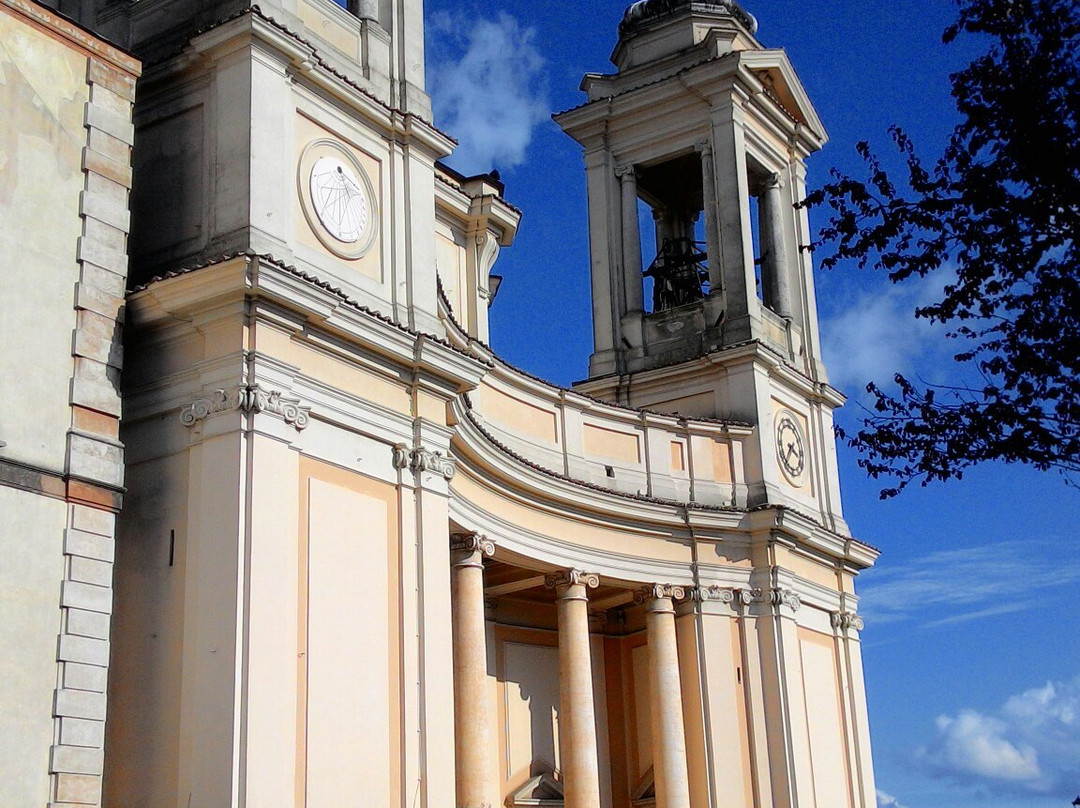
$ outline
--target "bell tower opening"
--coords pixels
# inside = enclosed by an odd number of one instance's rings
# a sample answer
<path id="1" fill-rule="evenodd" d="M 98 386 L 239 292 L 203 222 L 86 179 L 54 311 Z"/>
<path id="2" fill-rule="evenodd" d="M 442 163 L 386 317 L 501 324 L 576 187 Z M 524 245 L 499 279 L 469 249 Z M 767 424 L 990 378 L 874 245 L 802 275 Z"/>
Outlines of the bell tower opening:
<path id="1" fill-rule="evenodd" d="M 646 314 L 656 314 L 699 302 L 708 296 L 711 288 L 708 269 L 707 245 L 704 236 L 704 221 L 702 215 L 704 207 L 700 156 L 692 152 L 638 170 L 638 193 L 650 211 L 654 226 L 651 240 L 643 233 L 643 245 L 651 241 L 653 258 L 642 273 L 646 284 L 645 310 Z"/>

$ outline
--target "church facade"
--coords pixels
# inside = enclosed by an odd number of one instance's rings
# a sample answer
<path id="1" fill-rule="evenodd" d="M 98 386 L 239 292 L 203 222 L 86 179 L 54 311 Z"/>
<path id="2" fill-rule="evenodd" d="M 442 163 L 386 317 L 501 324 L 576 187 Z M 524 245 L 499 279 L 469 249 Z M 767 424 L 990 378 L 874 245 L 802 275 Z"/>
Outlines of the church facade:
<path id="1" fill-rule="evenodd" d="M 625 10 L 609 74 L 584 77 L 585 102 L 555 119 L 582 147 L 587 176 L 595 348 L 586 382 L 562 390 L 508 365 L 488 347 L 492 270 L 521 220 L 496 176 L 464 177 L 441 163 L 455 143 L 432 124 L 424 77 L 421 0 L 269 0 L 261 4 L 188 0 L 58 2 L 60 13 L 27 0 L 0 0 L 0 96 L 15 125 L 3 131 L 0 239 L 15 268 L 0 283 L 18 318 L 3 325 L 2 367 L 28 391 L 0 413 L 0 501 L 8 517 L 0 572 L 7 688 L 0 696 L 0 802 L 6 806 L 184 808 L 322 808 L 330 805 L 615 808 L 873 808 L 875 801 L 854 580 L 878 552 L 852 537 L 842 516 L 831 414 L 844 398 L 829 385 L 821 357 L 804 197 L 805 162 L 827 135 L 784 52 L 760 45 L 753 17 L 733 1 L 643 0 Z M 640 233 L 640 204 L 652 209 L 656 233 Z"/>

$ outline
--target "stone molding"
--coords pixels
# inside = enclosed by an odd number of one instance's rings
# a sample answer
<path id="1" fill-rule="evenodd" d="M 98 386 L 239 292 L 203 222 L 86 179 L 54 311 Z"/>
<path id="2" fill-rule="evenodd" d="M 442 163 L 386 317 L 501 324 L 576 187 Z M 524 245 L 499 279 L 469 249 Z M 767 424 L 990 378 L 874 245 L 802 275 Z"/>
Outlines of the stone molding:
<path id="1" fill-rule="evenodd" d="M 801 606 L 801 601 L 798 595 L 790 589 L 776 588 L 752 588 L 737 590 L 739 601 L 746 606 L 757 603 L 761 603 L 779 607 L 789 607 L 793 612 L 797 612 Z"/>
<path id="2" fill-rule="evenodd" d="M 865 623 L 862 617 L 854 612 L 846 611 L 830 612 L 830 621 L 833 628 L 845 631 L 850 630 L 863 631 Z"/>
<path id="3" fill-rule="evenodd" d="M 550 589 L 580 585 L 588 589 L 598 587 L 600 582 L 599 574 L 573 569 L 552 572 L 545 576 L 545 586 Z"/>
<path id="4" fill-rule="evenodd" d="M 439 451 L 432 451 L 423 447 L 411 448 L 405 444 L 398 444 L 393 447 L 393 465 L 396 470 L 411 470 L 415 475 L 427 472 L 438 474 L 448 482 L 453 478 L 456 472 L 456 464 L 455 460 Z"/>
<path id="5" fill-rule="evenodd" d="M 292 397 L 281 391 L 265 389 L 257 384 L 239 386 L 230 390 L 220 389 L 214 391 L 210 397 L 198 399 L 181 411 L 180 416 L 181 424 L 190 428 L 214 414 L 233 411 L 249 413 L 265 413 L 278 416 L 298 431 L 302 431 L 309 425 L 310 407 L 302 404 L 299 398 Z"/>

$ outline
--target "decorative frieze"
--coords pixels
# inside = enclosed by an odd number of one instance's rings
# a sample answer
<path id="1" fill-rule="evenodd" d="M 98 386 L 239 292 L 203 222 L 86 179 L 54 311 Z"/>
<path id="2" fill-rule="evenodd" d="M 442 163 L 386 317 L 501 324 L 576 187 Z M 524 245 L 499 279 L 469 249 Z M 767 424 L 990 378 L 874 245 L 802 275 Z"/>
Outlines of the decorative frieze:
<path id="1" fill-rule="evenodd" d="M 801 606 L 801 601 L 798 595 L 791 590 L 779 588 L 753 588 L 737 590 L 739 601 L 746 606 L 757 603 L 790 608 L 793 612 L 798 611 Z"/>
<path id="2" fill-rule="evenodd" d="M 831 625 L 835 628 L 844 631 L 853 629 L 857 631 L 862 631 L 864 627 L 864 621 L 861 616 L 854 612 L 844 611 L 839 611 L 830 613 Z"/>
<path id="3" fill-rule="evenodd" d="M 422 447 L 411 448 L 405 444 L 398 444 L 393 447 L 393 466 L 399 470 L 409 470 L 416 474 L 427 472 L 440 475 L 448 482 L 452 479 L 456 472 L 455 460 L 439 451 L 432 451 Z"/>
<path id="4" fill-rule="evenodd" d="M 214 414 L 235 411 L 250 413 L 265 413 L 278 416 L 298 431 L 303 431 L 308 425 L 311 408 L 303 405 L 299 399 L 277 390 L 266 390 L 257 384 L 239 386 L 230 390 L 218 389 L 207 398 L 198 399 L 181 411 L 180 420 L 185 427 L 192 427 Z"/>

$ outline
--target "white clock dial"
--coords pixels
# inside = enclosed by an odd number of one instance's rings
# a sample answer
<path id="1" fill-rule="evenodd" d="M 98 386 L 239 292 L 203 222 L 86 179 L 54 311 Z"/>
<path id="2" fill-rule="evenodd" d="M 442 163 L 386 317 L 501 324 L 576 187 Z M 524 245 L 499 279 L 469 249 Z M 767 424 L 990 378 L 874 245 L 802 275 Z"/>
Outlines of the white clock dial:
<path id="1" fill-rule="evenodd" d="M 785 412 L 778 417 L 776 424 L 777 455 L 782 469 L 792 482 L 798 484 L 805 469 L 805 452 L 801 430 L 794 416 Z"/>
<path id="2" fill-rule="evenodd" d="M 333 156 L 324 156 L 317 160 L 311 170 L 309 183 L 312 206 L 321 224 L 336 239 L 347 244 L 352 244 L 360 240 L 367 226 L 370 213 L 370 205 L 364 185 L 358 178 L 350 165 Z"/>

